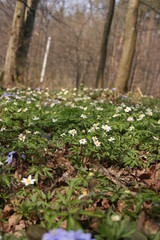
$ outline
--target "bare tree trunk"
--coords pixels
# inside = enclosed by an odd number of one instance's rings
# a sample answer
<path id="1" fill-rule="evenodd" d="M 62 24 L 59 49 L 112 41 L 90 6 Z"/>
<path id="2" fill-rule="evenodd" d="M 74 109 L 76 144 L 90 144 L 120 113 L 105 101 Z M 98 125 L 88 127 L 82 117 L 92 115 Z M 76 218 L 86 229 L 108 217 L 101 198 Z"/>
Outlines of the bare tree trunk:
<path id="1" fill-rule="evenodd" d="M 117 90 L 123 92 L 127 90 L 127 84 L 128 82 L 131 69 L 132 63 L 133 58 L 136 44 L 137 33 L 136 32 L 136 27 L 138 14 L 139 0 L 130 0 L 126 17 L 126 24 L 125 41 L 119 67 L 116 80 L 114 84 Z"/>
<path id="2" fill-rule="evenodd" d="M 100 54 L 100 58 L 97 72 L 96 81 L 96 88 L 102 88 L 104 84 L 104 72 L 106 60 L 107 50 L 108 41 L 111 27 L 113 17 L 114 13 L 115 4 L 115 0 L 110 0 L 109 4 L 109 8 L 106 19 L 105 23 L 104 28 L 103 34 L 101 47 Z"/>
<path id="3" fill-rule="evenodd" d="M 23 38 L 21 39 L 22 41 L 18 50 L 17 57 L 17 81 L 21 83 L 24 83 L 26 69 L 28 65 L 27 58 L 29 50 L 31 40 L 34 27 L 35 17 L 36 11 L 38 6 L 39 0 L 28 0 L 28 5 L 29 7 L 26 12 L 25 21 L 23 31 Z"/>
<path id="4" fill-rule="evenodd" d="M 113 48 L 112 52 L 111 61 L 109 73 L 109 77 L 107 87 L 111 87 L 110 86 L 113 81 L 113 79 L 114 73 L 113 75 L 114 71 L 114 66 L 116 62 L 116 57 L 115 59 L 117 47 L 117 33 L 119 29 L 119 23 L 115 25 L 114 36 Z"/>
<path id="5" fill-rule="evenodd" d="M 80 63 L 79 52 L 78 45 L 77 43 L 76 52 L 76 85 L 77 91 L 79 89 L 80 81 Z"/>
<path id="6" fill-rule="evenodd" d="M 9 45 L 7 51 L 6 57 L 4 70 L 3 85 L 4 86 L 6 87 L 11 85 L 12 86 L 16 81 L 16 56 L 19 46 L 20 40 L 22 37 L 22 30 L 24 22 L 24 18 L 27 1 L 27 0 L 22 1 L 16 1 L 15 11 L 14 14 L 11 31 L 10 36 Z"/>
<path id="7" fill-rule="evenodd" d="M 127 88 L 128 91 L 132 91 L 132 87 L 134 83 L 134 78 L 136 70 L 137 64 L 137 54 L 136 49 L 135 51 L 132 62 L 132 67 L 130 73 L 130 78 L 128 79 Z"/>

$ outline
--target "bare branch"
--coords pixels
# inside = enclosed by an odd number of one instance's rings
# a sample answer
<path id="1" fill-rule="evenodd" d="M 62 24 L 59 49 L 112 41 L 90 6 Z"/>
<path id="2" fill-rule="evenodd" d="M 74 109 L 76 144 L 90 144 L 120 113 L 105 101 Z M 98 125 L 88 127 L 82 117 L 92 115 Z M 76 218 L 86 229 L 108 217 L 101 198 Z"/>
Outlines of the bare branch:
<path id="1" fill-rule="evenodd" d="M 157 10 L 153 7 L 145 2 L 141 0 L 140 3 L 141 4 L 145 5 L 146 6 L 153 11 L 158 14 L 160 14 L 160 11 Z"/>

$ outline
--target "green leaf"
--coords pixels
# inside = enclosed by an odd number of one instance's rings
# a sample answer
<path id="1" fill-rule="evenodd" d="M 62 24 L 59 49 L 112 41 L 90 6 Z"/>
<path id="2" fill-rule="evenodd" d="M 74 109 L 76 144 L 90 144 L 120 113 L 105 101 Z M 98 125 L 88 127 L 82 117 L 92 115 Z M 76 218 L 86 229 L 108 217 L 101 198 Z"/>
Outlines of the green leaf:
<path id="1" fill-rule="evenodd" d="M 69 216 L 67 220 L 67 229 L 68 231 L 73 230 L 77 230 L 82 229 L 82 228 L 78 221 L 77 221 L 71 216 Z"/>

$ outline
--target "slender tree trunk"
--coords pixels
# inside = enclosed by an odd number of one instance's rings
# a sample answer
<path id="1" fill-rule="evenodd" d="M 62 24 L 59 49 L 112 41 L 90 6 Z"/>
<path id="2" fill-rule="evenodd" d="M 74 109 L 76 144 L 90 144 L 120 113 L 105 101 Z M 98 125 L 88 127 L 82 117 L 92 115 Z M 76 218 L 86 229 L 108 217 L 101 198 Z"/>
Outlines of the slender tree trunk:
<path id="1" fill-rule="evenodd" d="M 76 53 L 76 85 L 77 91 L 79 89 L 80 81 L 80 60 L 78 51 L 78 47 L 77 46 Z"/>
<path id="2" fill-rule="evenodd" d="M 104 73 L 106 60 L 107 52 L 107 48 L 108 42 L 111 26 L 114 13 L 115 4 L 115 0 L 110 0 L 109 4 L 109 8 L 106 19 L 105 23 L 104 28 L 103 34 L 101 47 L 100 54 L 100 58 L 97 72 L 96 81 L 96 88 L 102 88 L 104 84 Z"/>
<path id="3" fill-rule="evenodd" d="M 114 32 L 114 38 L 113 47 L 111 60 L 109 72 L 109 77 L 107 85 L 107 87 L 111 87 L 110 86 L 113 80 L 114 66 L 116 62 L 116 57 L 115 59 L 117 47 L 117 33 L 119 29 L 119 24 L 120 23 L 116 24 Z"/>
<path id="4" fill-rule="evenodd" d="M 16 57 L 19 46 L 20 40 L 22 37 L 22 30 L 24 22 L 24 18 L 27 0 L 25 0 L 22 2 L 17 0 L 16 3 L 15 10 L 13 18 L 12 26 L 11 30 L 9 43 L 6 56 L 4 71 L 3 81 L 3 85 L 4 87 L 11 86 L 16 82 Z"/>
<path id="5" fill-rule="evenodd" d="M 136 32 L 136 27 L 138 15 L 139 0 L 130 0 L 126 17 L 126 24 L 125 37 L 125 41 L 119 67 L 116 80 L 114 84 L 117 90 L 123 92 L 127 90 L 127 84 L 129 79 L 132 63 L 133 58 L 136 44 L 137 33 Z"/>
<path id="6" fill-rule="evenodd" d="M 34 27 L 35 17 L 36 11 L 38 6 L 39 0 L 28 0 L 28 4 L 30 8 L 27 9 L 26 13 L 24 26 L 23 31 L 23 37 L 19 48 L 17 54 L 17 81 L 21 83 L 24 83 L 26 69 L 28 65 L 27 57 L 28 55 L 30 44 Z"/>

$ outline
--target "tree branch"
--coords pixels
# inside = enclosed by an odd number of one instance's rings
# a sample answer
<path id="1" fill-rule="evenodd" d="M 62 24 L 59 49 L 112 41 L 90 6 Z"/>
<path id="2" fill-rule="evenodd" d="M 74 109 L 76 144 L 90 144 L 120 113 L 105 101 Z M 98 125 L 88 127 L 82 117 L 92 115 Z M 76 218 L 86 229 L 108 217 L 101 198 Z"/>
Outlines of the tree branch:
<path id="1" fill-rule="evenodd" d="M 157 10 L 153 7 L 145 2 L 144 2 L 141 0 L 140 3 L 141 4 L 146 6 L 156 13 L 159 14 L 160 14 L 160 11 Z"/>

